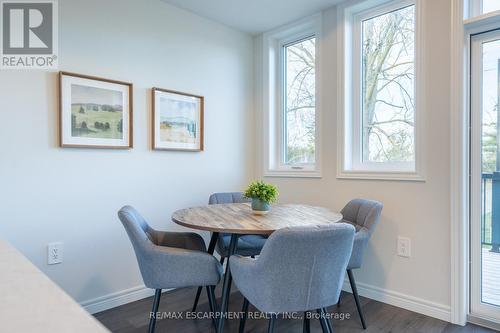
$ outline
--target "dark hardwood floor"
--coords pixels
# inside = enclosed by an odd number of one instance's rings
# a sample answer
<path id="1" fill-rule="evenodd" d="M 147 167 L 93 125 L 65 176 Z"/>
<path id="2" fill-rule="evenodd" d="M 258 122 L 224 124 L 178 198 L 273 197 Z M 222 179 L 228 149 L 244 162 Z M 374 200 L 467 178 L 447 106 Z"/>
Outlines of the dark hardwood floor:
<path id="1" fill-rule="evenodd" d="M 346 316 L 350 314 L 350 319 L 338 320 L 332 320 L 335 333 L 377 332 L 461 333 L 479 333 L 496 332 L 491 330 L 470 324 L 464 327 L 453 325 L 443 321 L 365 298 L 361 298 L 368 327 L 366 331 L 362 329 L 352 295 L 344 292 L 341 307 L 333 306 L 328 309 L 332 313 L 342 313 Z M 180 289 L 163 294 L 159 311 L 181 313 L 184 319 L 162 319 L 157 321 L 157 333 L 182 333 L 215 332 L 210 319 L 185 319 L 187 311 L 191 311 L 196 289 Z M 145 333 L 147 329 L 152 302 L 151 297 L 96 314 L 95 317 L 113 332 L 124 333 Z M 275 333 L 298 333 L 302 332 L 302 320 L 296 319 L 279 319 L 277 323 Z M 245 331 L 247 333 L 267 332 L 267 319 L 248 319 Z M 242 304 L 242 297 L 237 291 L 231 295 L 229 307 L 230 311 L 240 312 Z M 239 319 L 226 320 L 225 332 L 238 332 Z M 203 292 L 198 311 L 208 311 L 207 295 Z M 311 320 L 311 332 L 322 332 L 318 320 Z M 250 311 L 256 311 L 251 305 Z"/>

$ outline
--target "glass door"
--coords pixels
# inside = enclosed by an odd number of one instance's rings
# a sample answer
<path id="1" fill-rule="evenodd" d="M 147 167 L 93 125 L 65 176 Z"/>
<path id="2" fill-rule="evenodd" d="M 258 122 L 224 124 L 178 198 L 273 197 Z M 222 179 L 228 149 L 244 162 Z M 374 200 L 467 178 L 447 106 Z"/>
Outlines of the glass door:
<path id="1" fill-rule="evenodd" d="M 498 322 L 500 318 L 500 172 L 500 114 L 499 110 L 500 100 L 500 31 L 495 31 L 472 37 L 471 44 L 471 162 L 471 209 L 470 280 L 470 310 L 472 315 Z"/>

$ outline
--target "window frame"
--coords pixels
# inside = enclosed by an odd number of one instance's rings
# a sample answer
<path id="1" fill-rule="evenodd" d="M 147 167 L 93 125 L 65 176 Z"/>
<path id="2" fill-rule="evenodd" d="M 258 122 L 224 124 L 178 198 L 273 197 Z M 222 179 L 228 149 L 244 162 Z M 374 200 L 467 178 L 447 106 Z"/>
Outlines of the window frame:
<path id="1" fill-rule="evenodd" d="M 464 0 L 465 4 L 465 8 L 468 10 L 464 13 L 464 19 L 469 19 L 482 18 L 490 16 L 496 16 L 500 15 L 500 10 L 492 11 L 484 13 L 483 12 L 483 4 L 484 0 Z"/>
<path id="2" fill-rule="evenodd" d="M 469 18 L 476 17 L 482 15 L 483 0 L 468 0 L 468 15 Z"/>
<path id="3" fill-rule="evenodd" d="M 264 158 L 263 173 L 264 177 L 306 177 L 321 178 L 321 135 L 320 131 L 321 119 L 320 78 L 320 58 L 321 24 L 321 15 L 317 14 L 297 22 L 267 33 L 263 34 L 263 89 L 262 93 L 263 99 L 263 125 L 264 131 L 263 146 Z M 285 158 L 286 147 L 285 116 L 286 81 L 285 76 L 285 47 L 315 36 L 315 89 L 316 93 L 315 106 L 315 163 L 309 163 L 285 164 Z"/>
<path id="4" fill-rule="evenodd" d="M 278 113 L 277 117 L 280 124 L 279 134 L 281 139 L 278 145 L 278 152 L 281 159 L 277 163 L 280 169 L 295 168 L 313 168 L 316 163 L 316 146 L 315 149 L 315 163 L 300 163 L 290 164 L 285 162 L 287 151 L 287 122 L 286 111 L 287 105 L 286 101 L 287 95 L 287 87 L 288 79 L 286 73 L 287 64 L 286 49 L 288 47 L 306 40 L 314 38 L 317 42 L 317 37 L 315 33 L 311 34 L 306 32 L 303 34 L 296 34 L 288 38 L 283 39 L 279 41 L 280 53 L 278 65 L 280 73 L 279 86 L 279 96 L 280 103 L 278 109 Z M 315 93 L 317 93 L 316 83 L 315 85 Z M 315 82 L 316 78 L 316 70 L 315 73 Z M 314 102 L 317 102 L 316 97 Z M 315 59 L 317 55 L 315 52 Z"/>
<path id="5" fill-rule="evenodd" d="M 419 0 L 389 1 L 374 1 L 359 1 L 359 2 L 342 6 L 339 11 L 339 22 L 343 23 L 338 36 L 342 46 L 338 56 L 339 61 L 338 66 L 341 72 L 339 76 L 338 89 L 339 128 L 337 178 L 381 179 L 425 181 L 422 159 L 424 141 L 421 131 L 423 120 L 423 112 L 420 113 L 421 103 L 424 99 L 421 83 L 425 81 L 422 69 L 423 53 L 420 47 L 421 43 L 423 25 L 421 16 L 423 1 Z M 415 36 L 414 59 L 414 95 L 415 99 L 414 122 L 414 152 L 415 160 L 411 162 L 375 162 L 363 161 L 362 154 L 362 84 L 362 24 L 365 20 L 407 7 L 415 5 Z"/>

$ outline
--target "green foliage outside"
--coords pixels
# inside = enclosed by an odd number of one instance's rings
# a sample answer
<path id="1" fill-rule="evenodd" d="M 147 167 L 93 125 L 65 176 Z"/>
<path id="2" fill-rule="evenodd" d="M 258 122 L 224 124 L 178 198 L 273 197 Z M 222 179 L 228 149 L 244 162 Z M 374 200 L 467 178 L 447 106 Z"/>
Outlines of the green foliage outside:
<path id="1" fill-rule="evenodd" d="M 315 161 L 315 151 L 314 140 L 309 141 L 302 147 L 298 146 L 288 145 L 286 153 L 287 163 L 292 164 L 300 163 L 304 163 L 304 155 L 307 161 Z"/>
<path id="2" fill-rule="evenodd" d="M 253 181 L 247 188 L 244 193 L 244 197 L 255 199 L 259 199 L 264 202 L 271 203 L 276 202 L 279 194 L 276 186 L 271 184 L 264 183 L 263 181 Z"/>
<path id="3" fill-rule="evenodd" d="M 483 122 L 482 137 L 482 163 L 483 173 L 491 173 L 495 171 L 500 171 L 500 170 L 496 170 L 497 150 L 497 125 L 496 121 Z M 495 115 L 498 109 L 498 104 L 493 111 Z"/>
<path id="4" fill-rule="evenodd" d="M 482 243 L 486 243 L 491 244 L 492 237 L 491 232 L 492 215 L 490 211 L 489 213 L 484 214 L 484 218 L 483 223 L 484 223 L 482 227 L 483 231 L 482 235 L 484 236 L 482 240 Z"/>

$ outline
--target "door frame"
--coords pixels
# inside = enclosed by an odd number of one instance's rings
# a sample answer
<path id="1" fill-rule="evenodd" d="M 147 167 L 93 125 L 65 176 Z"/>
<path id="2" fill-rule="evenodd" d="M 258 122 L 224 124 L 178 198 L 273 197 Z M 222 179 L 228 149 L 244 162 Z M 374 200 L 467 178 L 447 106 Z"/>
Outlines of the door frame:
<path id="1" fill-rule="evenodd" d="M 478 18 L 464 19 L 468 13 L 468 9 L 463 0 L 449 0 L 451 11 L 451 44 L 450 73 L 451 83 L 450 106 L 451 134 L 450 207 L 450 260 L 450 279 L 451 285 L 450 296 L 450 323 L 464 326 L 468 321 L 500 330 L 500 324 L 493 323 L 484 318 L 478 318 L 470 315 L 469 285 L 470 281 L 469 274 L 469 247 L 470 207 L 469 190 L 470 160 L 469 156 L 470 148 L 470 84 L 469 80 L 470 68 L 469 53 L 471 36 L 475 34 L 500 27 L 500 17 L 493 15 L 486 15 Z"/>
<path id="2" fill-rule="evenodd" d="M 468 48 L 468 37 L 465 31 L 464 20 L 465 8 L 463 0 L 450 0 L 451 11 L 452 9 L 450 76 L 451 92 L 450 97 L 451 139 L 450 202 L 450 252 L 451 256 L 450 271 L 450 288 L 450 323 L 464 326 L 467 322 L 468 304 L 468 207 L 469 198 L 468 182 L 469 168 L 469 139 L 468 92 L 468 83 L 466 79 L 468 70 L 466 63 Z"/>
<path id="3" fill-rule="evenodd" d="M 482 302 L 482 243 L 481 239 L 482 199 L 482 138 L 483 82 L 483 67 L 482 60 L 483 44 L 486 43 L 500 40 L 500 27 L 499 29 L 482 33 L 471 35 L 470 48 L 470 120 L 470 171 L 470 243 L 469 247 L 470 265 L 470 287 L 469 291 L 470 303 L 470 315 L 487 319 L 500 324 L 500 306 L 491 305 Z"/>

